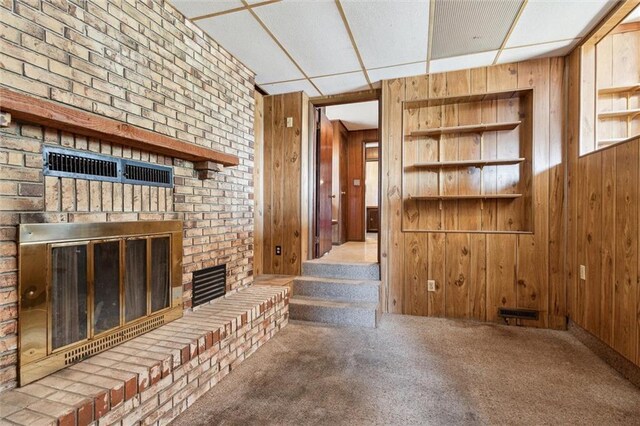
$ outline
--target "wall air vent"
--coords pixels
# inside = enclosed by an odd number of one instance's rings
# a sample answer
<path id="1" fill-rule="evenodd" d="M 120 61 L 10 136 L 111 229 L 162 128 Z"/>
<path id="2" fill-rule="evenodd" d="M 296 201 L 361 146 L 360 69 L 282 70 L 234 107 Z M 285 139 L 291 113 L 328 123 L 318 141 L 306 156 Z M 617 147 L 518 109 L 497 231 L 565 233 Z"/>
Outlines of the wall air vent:
<path id="1" fill-rule="evenodd" d="M 44 154 L 44 175 L 97 180 L 119 182 L 120 165 L 117 159 L 112 159 L 106 156 L 64 149 L 45 147 L 43 148 Z"/>
<path id="2" fill-rule="evenodd" d="M 123 182 L 125 183 L 154 185 L 170 187 L 173 181 L 172 168 L 168 167 L 128 160 L 123 160 Z"/>
<path id="3" fill-rule="evenodd" d="M 208 302 L 225 294 L 226 290 L 226 264 L 223 264 L 193 272 L 193 293 L 192 302 L 194 307 Z"/>
<path id="4" fill-rule="evenodd" d="M 113 157 L 111 156 L 64 148 L 48 146 L 43 146 L 43 152 L 44 168 L 42 173 L 46 176 L 51 176 L 125 183 L 143 185 L 169 187 L 173 187 L 173 168 L 166 166 Z"/>

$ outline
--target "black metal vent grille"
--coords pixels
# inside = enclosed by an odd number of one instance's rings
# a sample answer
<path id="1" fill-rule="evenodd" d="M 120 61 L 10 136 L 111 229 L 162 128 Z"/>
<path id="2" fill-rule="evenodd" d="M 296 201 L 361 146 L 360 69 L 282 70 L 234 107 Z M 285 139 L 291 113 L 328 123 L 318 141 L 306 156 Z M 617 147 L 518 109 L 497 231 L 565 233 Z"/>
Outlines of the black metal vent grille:
<path id="1" fill-rule="evenodd" d="M 172 169 L 167 167 L 153 166 L 146 163 L 135 162 L 127 160 L 123 160 L 124 168 L 124 177 L 123 182 L 128 183 L 132 183 L 153 184 L 167 186 L 171 184 L 172 180 Z"/>
<path id="2" fill-rule="evenodd" d="M 208 302 L 225 294 L 226 288 L 226 264 L 216 266 L 193 272 L 193 292 L 192 305 L 197 306 Z"/>
<path id="3" fill-rule="evenodd" d="M 76 155 L 72 155 L 54 152 L 49 152 L 48 161 L 49 170 L 76 174 L 93 175 L 116 178 L 118 174 L 118 165 L 116 161 L 111 161 L 100 159 L 81 157 Z"/>
<path id="4" fill-rule="evenodd" d="M 43 153 L 44 167 L 43 174 L 47 176 L 66 177 L 71 178 L 117 182 L 154 186 L 173 187 L 173 171 L 171 167 L 136 161 L 118 158 L 110 156 L 57 147 L 43 146 Z"/>
<path id="5" fill-rule="evenodd" d="M 498 308 L 498 316 L 504 318 L 510 318 L 530 320 L 538 320 L 539 316 L 539 311 L 535 310 L 528 309 L 514 308 Z"/>

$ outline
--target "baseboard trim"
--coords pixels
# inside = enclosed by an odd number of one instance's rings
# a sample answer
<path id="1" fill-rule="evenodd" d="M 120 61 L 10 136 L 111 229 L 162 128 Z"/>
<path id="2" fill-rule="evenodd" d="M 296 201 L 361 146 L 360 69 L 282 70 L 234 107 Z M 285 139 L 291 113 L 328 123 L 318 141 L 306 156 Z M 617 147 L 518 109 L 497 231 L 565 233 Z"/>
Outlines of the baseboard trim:
<path id="1" fill-rule="evenodd" d="M 640 388 L 640 367 L 634 364 L 605 343 L 572 321 L 568 320 L 568 331 L 595 354 L 638 388 Z"/>

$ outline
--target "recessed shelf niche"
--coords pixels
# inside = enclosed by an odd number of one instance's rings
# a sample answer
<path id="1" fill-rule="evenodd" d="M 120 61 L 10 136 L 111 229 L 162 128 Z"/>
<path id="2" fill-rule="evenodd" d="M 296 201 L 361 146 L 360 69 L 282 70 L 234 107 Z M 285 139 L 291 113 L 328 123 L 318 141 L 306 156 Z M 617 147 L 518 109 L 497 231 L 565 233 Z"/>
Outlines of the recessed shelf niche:
<path id="1" fill-rule="evenodd" d="M 418 232 L 533 232 L 532 186 L 533 106 L 533 89 L 461 97 L 444 97 L 405 102 L 403 110 L 403 231 Z"/>

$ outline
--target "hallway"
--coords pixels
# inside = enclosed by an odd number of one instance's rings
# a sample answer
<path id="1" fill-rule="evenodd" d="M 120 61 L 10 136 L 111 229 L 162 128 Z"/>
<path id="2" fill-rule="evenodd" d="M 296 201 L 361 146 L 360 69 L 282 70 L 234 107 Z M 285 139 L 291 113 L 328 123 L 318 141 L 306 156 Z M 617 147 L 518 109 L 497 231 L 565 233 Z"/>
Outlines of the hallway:
<path id="1" fill-rule="evenodd" d="M 365 242 L 360 242 L 350 241 L 338 246 L 333 246 L 331 250 L 321 258 L 324 261 L 346 263 L 378 263 L 378 235 L 374 233 L 367 233 Z"/>

